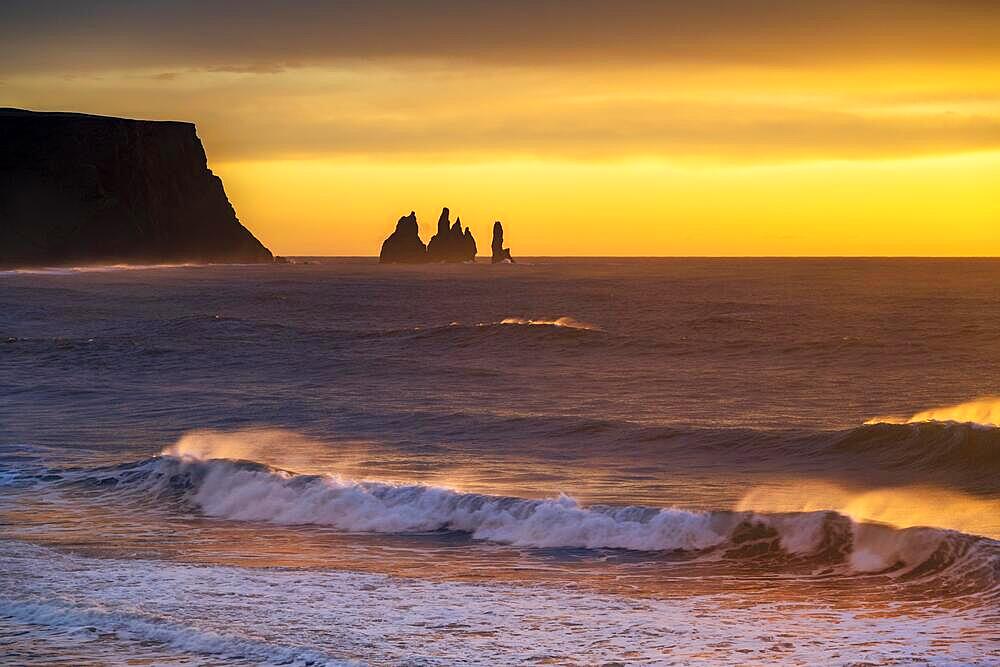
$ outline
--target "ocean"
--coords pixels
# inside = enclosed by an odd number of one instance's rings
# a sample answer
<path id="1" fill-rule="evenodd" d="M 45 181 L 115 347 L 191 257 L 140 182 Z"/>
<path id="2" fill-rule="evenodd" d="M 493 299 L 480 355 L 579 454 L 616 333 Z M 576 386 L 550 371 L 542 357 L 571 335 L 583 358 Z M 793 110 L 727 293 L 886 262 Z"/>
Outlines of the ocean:
<path id="1" fill-rule="evenodd" d="M 513 265 L 380 266 L 372 259 L 298 259 L 296 264 L 255 266 L 95 267 L 0 272 L 0 663 L 15 665 L 607 665 L 611 664 L 1000 665 L 1000 428 L 1000 302 L 1000 261 L 889 259 L 528 259 Z"/>

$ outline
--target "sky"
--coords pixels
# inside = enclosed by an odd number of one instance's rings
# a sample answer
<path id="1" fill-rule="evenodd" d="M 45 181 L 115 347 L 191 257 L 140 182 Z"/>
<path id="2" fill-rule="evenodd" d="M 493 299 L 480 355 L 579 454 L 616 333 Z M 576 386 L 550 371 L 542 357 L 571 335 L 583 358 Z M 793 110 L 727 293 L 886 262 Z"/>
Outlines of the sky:
<path id="1" fill-rule="evenodd" d="M 433 232 L 441 206 L 451 207 L 488 251 L 493 220 L 503 220 L 507 243 L 516 255 L 1000 255 L 1000 3 L 990 0 L 839 0 L 480 1 L 476 0 L 325 2 L 112 0 L 85 2 L 5 0 L 0 7 L 0 106 L 193 121 L 241 219 L 275 253 L 285 255 L 374 255 L 400 216 L 416 211 L 425 243 Z"/>

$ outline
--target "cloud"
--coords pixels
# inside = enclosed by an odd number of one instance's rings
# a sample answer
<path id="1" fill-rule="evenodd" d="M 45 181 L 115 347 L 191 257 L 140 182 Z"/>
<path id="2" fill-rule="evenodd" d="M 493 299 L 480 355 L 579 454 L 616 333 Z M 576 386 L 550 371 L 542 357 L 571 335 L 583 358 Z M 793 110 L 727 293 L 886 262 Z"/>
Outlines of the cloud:
<path id="1" fill-rule="evenodd" d="M 227 140 L 224 158 L 252 158 L 261 153 L 276 157 L 349 156 L 401 158 L 423 156 L 445 159 L 479 160 L 516 157 L 597 160 L 646 158 L 687 161 L 762 163 L 838 159 L 882 159 L 1000 149 L 1000 119 L 944 115 L 916 117 L 872 117 L 834 112 L 801 113 L 778 109 L 765 112 L 693 104 L 683 111 L 649 105 L 638 107 L 619 106 L 581 110 L 574 113 L 543 112 L 536 115 L 526 112 L 487 116 L 467 115 L 452 119 L 400 120 L 346 116 L 297 123 L 294 128 L 275 129 L 273 122 L 259 128 L 260 140 L 253 147 Z"/>
<path id="2" fill-rule="evenodd" d="M 291 70 L 260 78 L 240 72 L 185 71 L 64 80 L 60 77 L 20 77 L 8 86 L 11 102 L 31 108 L 61 108 L 134 117 L 195 120 L 214 160 L 334 157 L 468 161 L 527 158 L 599 161 L 645 158 L 682 162 L 774 163 L 837 159 L 878 159 L 1000 150 L 1000 113 L 962 95 L 922 93 L 935 104 L 914 111 L 907 95 L 875 97 L 866 92 L 819 95 L 756 83 L 737 88 L 737 76 L 696 89 L 669 73 L 631 80 L 612 71 L 602 79 L 584 69 L 573 73 L 477 66 L 468 69 L 360 66 L 354 68 Z"/>
<path id="3" fill-rule="evenodd" d="M 127 67 L 166 68 L 219 68 L 263 72 L 349 60 L 443 60 L 465 63 L 518 64 L 593 63 L 754 63 L 772 66 L 799 66 L 812 63 L 943 62 L 995 62 L 1000 55 L 1000 7 L 994 2 L 956 0 L 946 3 L 917 0 L 844 0 L 833 4 L 825 0 L 765 0 L 750 3 L 739 0 L 624 0 L 620 2 L 533 0 L 438 0 L 434 1 L 378 0 L 336 2 L 260 0 L 229 2 L 126 0 L 68 1 L 6 0 L 0 8 L 0 69 L 15 72 L 89 71 Z"/>
<path id="4" fill-rule="evenodd" d="M 529 158 L 606 161 L 639 158 L 690 161 L 761 163 L 839 159 L 875 159 L 987 151 L 1000 149 L 1000 73 L 989 64 L 1000 62 L 1000 8 L 991 2 L 765 0 L 751 4 L 734 0 L 595 2 L 368 1 L 331 3 L 314 1 L 174 2 L 103 0 L 88 3 L 7 1 L 0 6 L 0 79 L 6 79 L 3 103 L 28 107 L 195 121 L 215 160 L 339 156 L 370 159 L 419 158 L 460 161 Z"/>

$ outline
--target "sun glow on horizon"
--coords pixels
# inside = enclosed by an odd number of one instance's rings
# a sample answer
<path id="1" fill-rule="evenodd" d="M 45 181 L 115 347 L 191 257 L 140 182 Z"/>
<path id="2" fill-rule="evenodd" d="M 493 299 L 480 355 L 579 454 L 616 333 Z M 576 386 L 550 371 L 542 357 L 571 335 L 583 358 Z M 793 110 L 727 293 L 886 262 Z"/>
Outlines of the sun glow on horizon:
<path id="1" fill-rule="evenodd" d="M 1000 199 L 991 196 L 991 181 L 1000 182 L 1000 152 L 963 155 L 882 160 L 727 166 L 683 165 L 648 160 L 623 162 L 517 161 L 470 163 L 437 163 L 301 160 L 240 161 L 215 164 L 240 215 L 263 240 L 289 255 L 373 255 L 398 218 L 415 209 L 425 243 L 433 233 L 440 207 L 449 206 L 474 232 L 483 251 L 494 219 L 504 220 L 508 240 L 521 256 L 597 255 L 618 256 L 871 256 L 994 256 L 1000 251 Z"/>

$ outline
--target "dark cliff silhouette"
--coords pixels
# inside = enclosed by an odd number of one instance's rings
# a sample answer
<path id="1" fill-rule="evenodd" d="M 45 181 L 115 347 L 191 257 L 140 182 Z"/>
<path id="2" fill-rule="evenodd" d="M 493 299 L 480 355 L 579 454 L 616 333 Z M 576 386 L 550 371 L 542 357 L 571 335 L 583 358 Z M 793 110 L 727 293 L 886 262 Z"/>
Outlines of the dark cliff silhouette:
<path id="1" fill-rule="evenodd" d="M 502 225 L 500 221 L 495 221 L 493 229 L 493 235 L 491 247 L 492 251 L 492 263 L 501 263 L 505 261 L 512 263 L 514 262 L 509 249 L 503 247 L 504 240 L 503 238 L 504 234 Z"/>
<path id="2" fill-rule="evenodd" d="M 144 121 L 71 113 L 46 113 L 0 108 L 0 265 L 15 266 L 110 262 L 272 262 L 272 254 L 239 221 L 219 179 L 208 167 L 206 156 L 193 124 L 184 122 Z"/>
<path id="3" fill-rule="evenodd" d="M 438 231 L 430 240 L 425 248 L 419 237 L 417 221 L 413 212 L 399 220 L 395 231 L 384 241 L 380 254 L 380 263 L 394 263 L 455 262 L 475 261 L 477 246 L 470 229 L 463 229 L 459 218 L 452 224 L 449 217 L 450 213 L 448 208 L 444 208 L 438 222 Z"/>
<path id="4" fill-rule="evenodd" d="M 427 261 L 426 247 L 419 237 L 418 225 L 415 213 L 412 210 L 408 216 L 401 217 L 397 223 L 395 231 L 385 240 L 382 246 L 379 258 L 380 263 L 423 263 Z"/>

